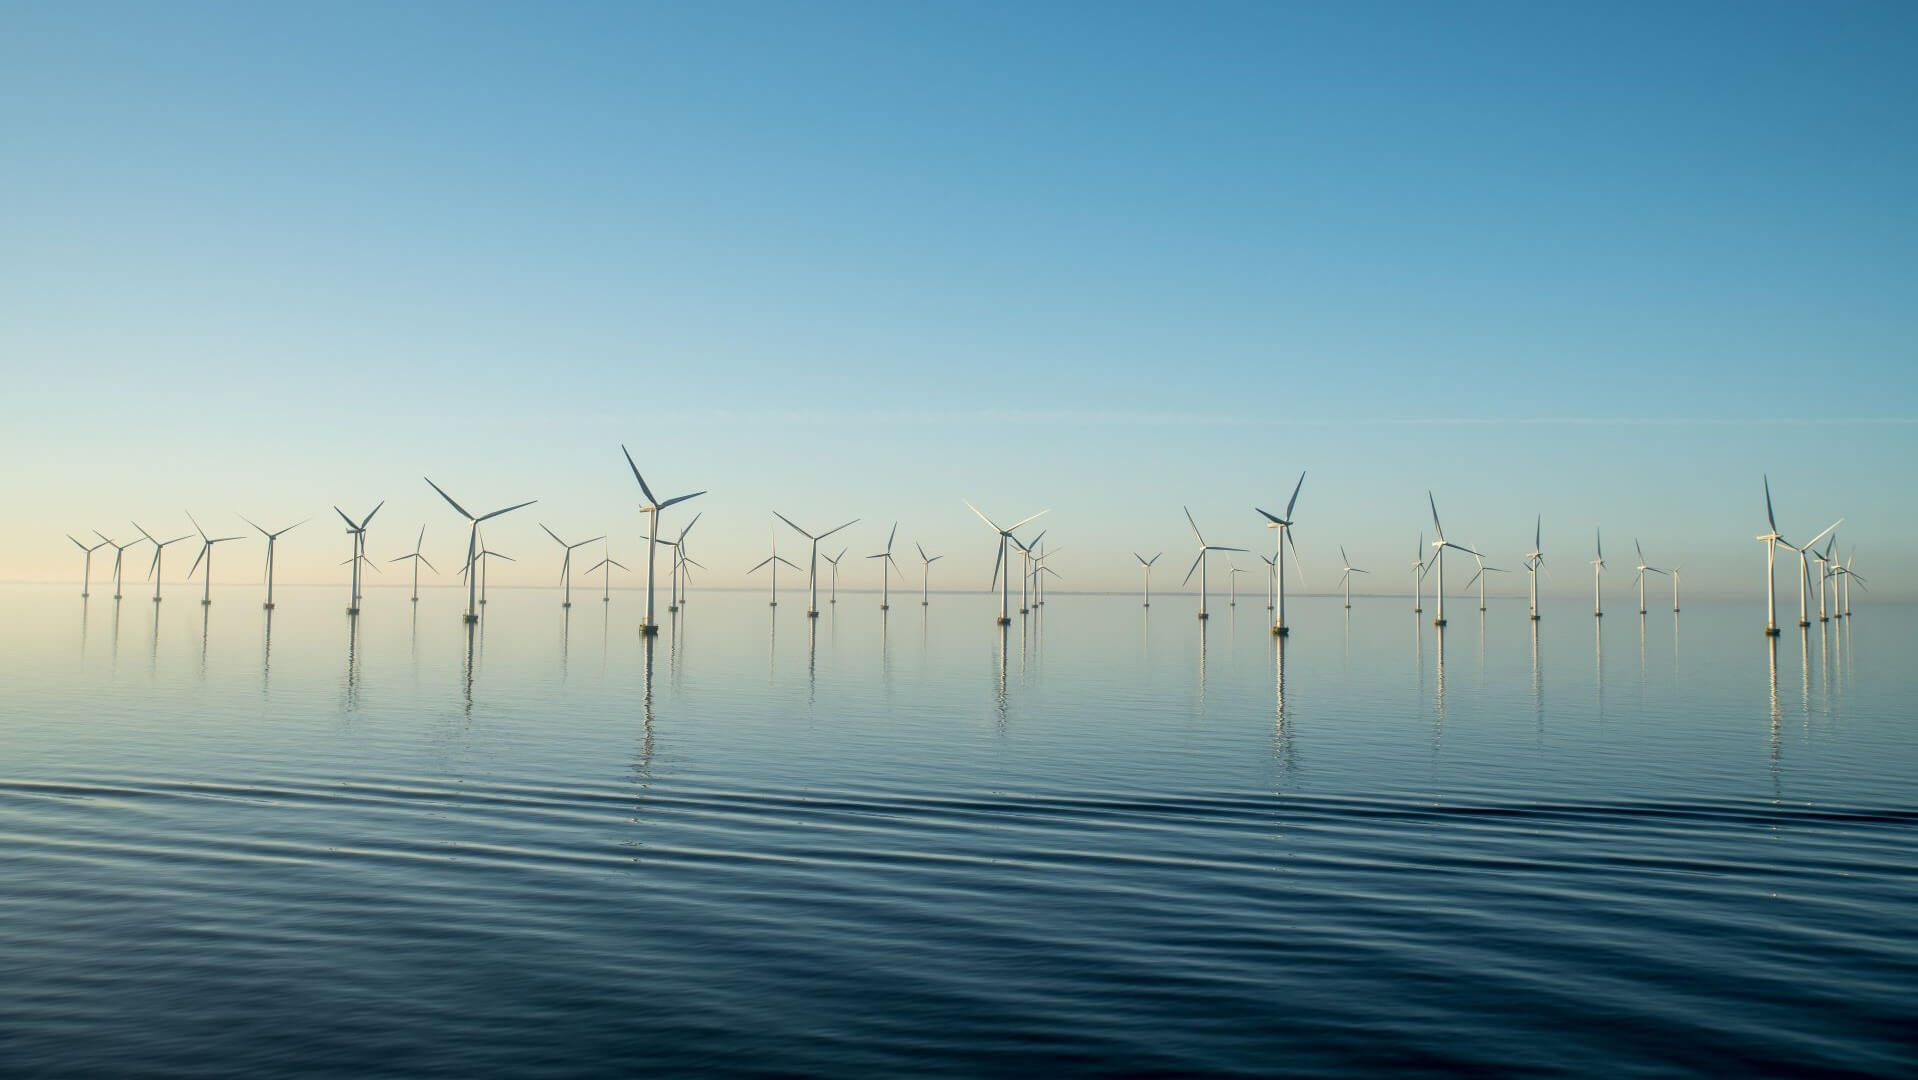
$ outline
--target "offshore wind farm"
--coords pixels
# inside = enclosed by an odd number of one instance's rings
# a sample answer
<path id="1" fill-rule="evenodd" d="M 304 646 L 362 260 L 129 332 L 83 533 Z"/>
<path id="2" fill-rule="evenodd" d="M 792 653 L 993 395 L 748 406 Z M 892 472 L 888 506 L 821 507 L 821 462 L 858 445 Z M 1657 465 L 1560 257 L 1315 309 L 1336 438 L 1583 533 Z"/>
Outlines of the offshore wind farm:
<path id="1" fill-rule="evenodd" d="M 1918 1058 L 1918 735 L 1908 657 L 1918 645 L 1918 303 L 1918 6 L 1894 4 L 1083 4 L 334 3 L 306 5 L 23 1 L 1 6 L 0 607 L 0 1075 L 303 1077 L 1909 1077 Z"/>

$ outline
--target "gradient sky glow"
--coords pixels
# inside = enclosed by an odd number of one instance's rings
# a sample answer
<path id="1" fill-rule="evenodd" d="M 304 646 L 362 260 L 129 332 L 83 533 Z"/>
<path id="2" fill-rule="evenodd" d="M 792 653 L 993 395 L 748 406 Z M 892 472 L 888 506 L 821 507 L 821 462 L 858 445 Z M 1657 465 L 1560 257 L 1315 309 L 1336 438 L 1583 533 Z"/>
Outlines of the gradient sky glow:
<path id="1" fill-rule="evenodd" d="M 1134 588 L 1133 550 L 1167 550 L 1157 584 L 1172 587 L 1192 555 L 1183 502 L 1215 541 L 1270 551 L 1253 504 L 1275 510 L 1307 468 L 1298 535 L 1311 588 L 1329 588 L 1342 542 L 1378 591 L 1401 591 L 1432 488 L 1451 534 L 1514 568 L 1541 511 L 1556 591 L 1582 593 L 1593 525 L 1603 524 L 1616 588 L 1627 589 L 1632 537 L 1700 593 L 1748 595 L 1760 585 L 1761 473 L 1769 471 L 1787 536 L 1812 534 L 1839 515 L 1878 598 L 1918 596 L 1918 491 L 1918 6 L 1907 4 L 875 4 L 0 4 L 0 450 L 6 453 L 0 580 L 70 580 L 80 563 L 62 533 L 186 532 L 188 508 L 212 529 L 317 516 L 281 550 L 282 581 L 339 581 L 347 546 L 329 506 L 359 514 L 384 497 L 371 554 L 400 555 L 425 522 L 429 555 L 451 570 L 464 533 L 422 474 L 474 509 L 539 498 L 490 535 L 521 564 L 496 569 L 495 583 L 552 581 L 559 552 L 535 522 L 575 536 L 613 531 L 613 554 L 636 567 L 643 524 L 618 444 L 628 443 L 660 495 L 708 487 L 695 553 L 728 585 L 765 554 L 772 509 L 819 528 L 856 516 L 854 553 L 876 551 L 889 525 L 945 555 L 935 582 L 983 588 L 995 549 L 959 499 L 1013 519 L 1047 507 L 1067 588 Z M 221 552 L 228 582 L 257 575 L 258 544 Z"/>

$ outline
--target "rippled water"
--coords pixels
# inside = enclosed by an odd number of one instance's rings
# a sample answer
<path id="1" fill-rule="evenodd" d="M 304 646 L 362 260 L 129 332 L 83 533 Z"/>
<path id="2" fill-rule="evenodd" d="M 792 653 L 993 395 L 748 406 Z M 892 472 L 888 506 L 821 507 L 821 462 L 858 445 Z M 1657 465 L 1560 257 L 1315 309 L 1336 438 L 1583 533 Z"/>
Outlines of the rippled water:
<path id="1" fill-rule="evenodd" d="M 652 646 L 636 634 L 636 593 L 561 611 L 552 592 L 499 590 L 470 640 L 453 591 L 374 590 L 351 621 L 336 589 L 285 589 L 269 626 L 251 588 L 120 602 L 43 587 L 2 587 L 0 604 L 0 1073 L 573 1075 L 591 1071 L 809 1074 L 1510 1072 L 1603 1074 L 1910 1073 L 1918 1050 L 1918 744 L 1909 696 L 1918 611 L 1881 606 L 1766 643 L 1748 605 L 1593 619 L 1568 604 L 1533 627 L 1518 600 L 1456 611 L 1443 638 L 1402 599 L 1301 600 L 1281 654 L 1255 601 L 1196 624 L 1190 599 L 1062 595 L 1001 639 L 984 596 L 935 596 L 929 610 L 850 594 L 814 626 L 799 597 L 701 592 Z"/>

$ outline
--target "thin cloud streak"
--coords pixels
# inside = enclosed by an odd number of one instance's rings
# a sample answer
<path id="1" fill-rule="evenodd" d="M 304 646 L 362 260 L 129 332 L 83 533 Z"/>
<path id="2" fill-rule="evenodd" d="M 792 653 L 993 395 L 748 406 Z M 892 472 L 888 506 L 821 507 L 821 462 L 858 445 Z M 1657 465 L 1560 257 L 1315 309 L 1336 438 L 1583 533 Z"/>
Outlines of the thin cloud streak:
<path id="1" fill-rule="evenodd" d="M 1085 426 L 1178 427 L 1197 425 L 1249 427 L 1434 426 L 1583 426 L 1728 427 L 1905 426 L 1918 425 L 1918 416 L 1874 417 L 1591 417 L 1569 416 L 1527 417 L 1417 417 L 1271 418 L 1212 414 L 1079 410 L 749 410 L 713 409 L 665 413 L 674 419 L 703 422 L 742 421 L 814 423 L 822 422 L 921 424 L 1073 424 Z"/>

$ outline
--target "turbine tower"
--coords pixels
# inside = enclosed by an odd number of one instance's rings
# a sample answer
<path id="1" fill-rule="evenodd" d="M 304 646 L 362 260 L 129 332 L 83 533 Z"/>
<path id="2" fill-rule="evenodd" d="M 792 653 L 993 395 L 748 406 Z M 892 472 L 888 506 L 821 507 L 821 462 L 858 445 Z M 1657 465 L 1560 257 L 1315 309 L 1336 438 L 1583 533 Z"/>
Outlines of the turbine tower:
<path id="1" fill-rule="evenodd" d="M 809 600 L 807 614 L 809 618 L 817 618 L 819 614 L 817 603 L 817 566 L 819 558 L 818 544 L 820 540 L 856 523 L 860 519 L 853 519 L 841 525 L 815 535 L 800 527 L 790 519 L 775 510 L 774 515 L 810 541 L 810 550 L 808 572 L 808 594 Z"/>
<path id="2" fill-rule="evenodd" d="M 640 508 L 649 517 L 646 604 L 641 633 L 648 635 L 656 634 L 657 628 L 655 617 L 655 562 L 660 512 L 666 508 L 704 494 L 704 490 L 664 500 L 660 500 L 653 494 L 637 468 L 630 453 L 622 444 L 622 451 L 636 480 L 648 502 Z"/>
<path id="3" fill-rule="evenodd" d="M 1010 572 L 1009 549 L 1013 530 L 1018 528 L 1050 511 L 1044 510 L 1003 529 L 966 500 L 962 500 L 968 508 L 999 535 L 998 550 L 993 573 L 993 584 L 999 585 L 1001 593 L 1001 607 L 997 620 L 998 625 L 1005 626 L 1010 624 L 1009 609 L 1009 576 Z M 1005 569 L 1007 575 L 1002 582 L 1000 576 L 1001 566 Z"/>
<path id="4" fill-rule="evenodd" d="M 1150 576 L 1152 566 L 1163 553 L 1157 553 L 1149 560 L 1138 553 L 1134 552 L 1135 558 L 1141 566 L 1143 579 L 1142 592 L 1142 607 L 1150 608 Z"/>
<path id="5" fill-rule="evenodd" d="M 1427 571 L 1429 564 L 1429 559 L 1425 552 L 1425 543 L 1421 532 L 1419 538 L 1415 561 L 1411 566 L 1411 570 L 1414 580 L 1414 613 L 1422 613 L 1422 581 Z"/>
<path id="6" fill-rule="evenodd" d="M 840 562 L 849 549 L 843 546 L 841 551 L 837 556 L 821 555 L 832 566 L 829 605 L 836 605 L 836 586 Z"/>
<path id="7" fill-rule="evenodd" d="M 1782 536 L 1777 529 L 1771 496 L 1769 490 L 1768 474 L 1764 478 L 1764 486 L 1768 527 L 1767 533 L 1758 535 L 1754 539 L 1766 545 L 1767 567 L 1767 622 L 1763 633 L 1768 636 L 1776 636 L 1780 633 L 1776 621 L 1775 584 L 1775 548 L 1782 543 L 1796 551 Z M 1803 617 L 1803 593 L 1801 584 L 1801 621 Z"/>
<path id="8" fill-rule="evenodd" d="M 1036 573 L 1035 549 L 1044 534 L 1044 530 L 1029 544 L 1020 542 L 1015 535 L 1010 542 L 1018 549 L 1022 562 L 1022 581 L 1019 613 L 1024 615 L 1029 613 L 1030 608 L 1028 588 L 1032 583 Z M 1006 573 L 1010 573 L 1009 565 Z"/>
<path id="9" fill-rule="evenodd" d="M 1645 577 L 1646 573 L 1667 574 L 1667 571 L 1647 564 L 1639 541 L 1635 538 L 1634 543 L 1638 561 L 1636 566 L 1637 576 L 1637 586 L 1639 605 L 1639 614 L 1646 614 L 1645 587 Z"/>
<path id="10" fill-rule="evenodd" d="M 1490 572 L 1508 572 L 1502 568 L 1488 566 L 1484 563 L 1482 554 L 1473 553 L 1478 565 L 1473 579 L 1468 582 L 1468 590 L 1475 581 L 1479 587 L 1479 610 L 1482 612 L 1486 610 L 1485 584 L 1485 575 Z"/>
<path id="11" fill-rule="evenodd" d="M 1431 543 L 1434 550 L 1433 560 L 1436 564 L 1437 576 L 1435 595 L 1437 608 L 1433 625 L 1443 627 L 1446 623 L 1444 608 L 1444 570 L 1443 553 L 1448 547 L 1476 556 L 1480 555 L 1476 551 L 1450 542 L 1444 538 L 1432 493 L 1428 489 L 1428 503 L 1431 509 L 1435 529 L 1436 539 Z"/>
<path id="12" fill-rule="evenodd" d="M 361 591 L 360 569 L 363 562 L 365 530 L 383 504 L 383 500 L 357 523 L 336 506 L 333 507 L 346 524 L 348 533 L 352 539 L 352 556 L 348 561 L 353 564 L 351 579 L 351 598 L 346 613 L 353 615 L 358 614 Z"/>
<path id="13" fill-rule="evenodd" d="M 560 538 L 542 522 L 538 523 L 544 532 L 562 546 L 564 552 L 562 562 L 563 597 L 562 608 L 571 608 L 570 593 L 570 557 L 573 549 L 606 539 L 604 535 L 575 543 L 568 543 Z"/>
<path id="14" fill-rule="evenodd" d="M 1590 563 L 1594 570 L 1594 617 L 1602 617 L 1601 590 L 1601 581 L 1602 571 L 1605 565 L 1602 553 L 1602 532 L 1595 526 L 1595 551 L 1596 557 Z"/>
<path id="15" fill-rule="evenodd" d="M 1539 602 L 1538 575 L 1542 567 L 1543 560 L 1542 551 L 1542 514 L 1535 519 L 1535 539 L 1533 547 L 1524 557 L 1528 572 L 1530 592 L 1530 619 L 1536 621 L 1539 617 Z"/>
<path id="16" fill-rule="evenodd" d="M 1294 510 L 1305 476 L 1302 471 L 1282 518 L 1257 508 L 1257 512 L 1268 520 L 1268 527 L 1275 530 L 1276 607 L 1272 633 L 1281 637 L 1290 633 L 1285 618 L 1285 549 L 1288 543 L 1292 544 L 1294 556 L 1297 556 L 1295 541 L 1291 538 L 1291 529 L 1294 523 Z"/>
<path id="17" fill-rule="evenodd" d="M 189 512 L 188 517 L 202 541 L 202 547 L 187 577 L 191 578 L 204 560 L 208 571 L 203 581 L 203 595 L 202 606 L 208 606 L 211 602 L 210 594 L 212 550 L 215 544 L 244 538 L 239 536 L 212 538 L 208 536 Z"/>
<path id="18" fill-rule="evenodd" d="M 1209 619 L 1209 614 L 1206 608 L 1208 583 L 1207 578 L 1206 556 L 1210 551 L 1241 552 L 1245 550 L 1208 544 L 1198 529 L 1189 509 L 1182 506 L 1192 530 L 1200 545 L 1197 557 L 1181 585 L 1189 581 L 1195 571 L 1200 574 L 1201 586 L 1197 617 L 1202 620 Z"/>
<path id="19" fill-rule="evenodd" d="M 472 515 L 428 478 L 423 476 L 424 480 L 458 513 L 469 522 L 469 545 L 463 572 L 466 576 L 469 590 L 469 606 L 463 618 L 466 623 L 476 623 L 478 619 L 477 604 L 484 601 L 477 600 L 478 588 L 473 571 L 475 563 L 482 551 L 478 528 L 482 522 L 534 503 L 538 500 L 530 500 L 477 516 Z"/>
<path id="20" fill-rule="evenodd" d="M 388 562 L 412 561 L 414 565 L 412 569 L 412 591 L 411 602 L 418 603 L 418 567 L 423 563 L 437 575 L 438 571 L 422 553 L 423 538 L 425 529 L 423 525 L 416 540 L 416 546 L 415 551 L 392 559 Z"/>
<path id="21" fill-rule="evenodd" d="M 239 516 L 251 526 L 263 534 L 267 542 L 264 573 L 266 588 L 266 597 L 263 603 L 263 609 L 272 610 L 275 606 L 273 597 L 274 585 L 274 565 L 276 541 L 279 536 L 312 519 L 308 518 L 271 533 L 242 515 Z"/>
<path id="22" fill-rule="evenodd" d="M 1342 544 L 1339 549 L 1344 567 L 1340 582 L 1343 591 L 1345 608 L 1350 609 L 1350 576 L 1355 573 L 1366 574 L 1370 572 L 1356 567 L 1350 563 Z"/>
<path id="23" fill-rule="evenodd" d="M 922 545 L 915 541 L 915 546 L 922 560 L 922 607 L 929 606 L 929 577 L 931 564 L 945 557 L 928 555 Z"/>
<path id="24" fill-rule="evenodd" d="M 669 598 L 669 612 L 676 612 L 685 601 L 685 582 L 690 578 L 685 569 L 687 564 L 699 565 L 688 557 L 685 550 L 685 541 L 687 536 L 703 515 L 703 512 L 698 514 L 682 528 L 673 543 L 674 558 L 671 594 Z"/>
<path id="25" fill-rule="evenodd" d="M 92 552 L 106 546 L 110 546 L 110 542 L 102 538 L 102 543 L 90 547 L 75 539 L 71 534 L 67 534 L 67 538 L 84 553 L 83 568 L 83 590 L 80 595 L 84 598 L 90 597 L 90 562 Z"/>
<path id="26" fill-rule="evenodd" d="M 1834 530 L 1843 521 L 1842 517 L 1803 545 L 1794 545 L 1789 541 L 1782 538 L 1778 539 L 1779 544 L 1797 553 L 1801 566 L 1799 595 L 1800 599 L 1800 627 L 1809 627 L 1808 595 L 1810 579 L 1809 559 L 1816 556 L 1815 546 L 1818 541 Z M 1822 581 L 1821 583 L 1821 608 L 1822 606 Z"/>

